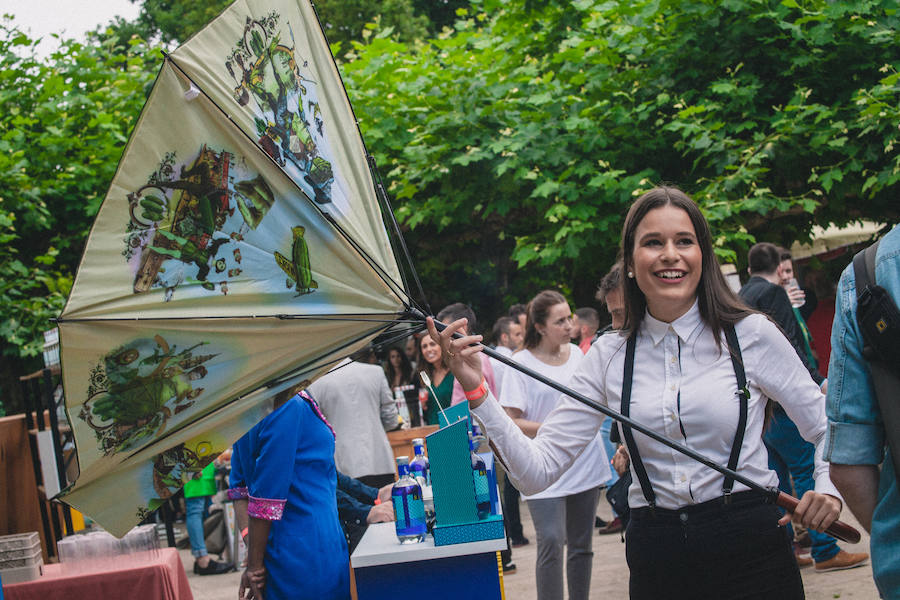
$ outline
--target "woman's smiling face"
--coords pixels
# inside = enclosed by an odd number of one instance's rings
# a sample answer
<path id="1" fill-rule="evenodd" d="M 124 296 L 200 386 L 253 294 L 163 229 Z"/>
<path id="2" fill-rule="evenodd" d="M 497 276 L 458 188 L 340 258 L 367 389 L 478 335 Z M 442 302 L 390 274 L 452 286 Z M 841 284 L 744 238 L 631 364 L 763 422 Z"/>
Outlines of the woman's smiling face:
<path id="1" fill-rule="evenodd" d="M 423 357 L 429 364 L 436 365 L 441 362 L 441 351 L 440 347 L 429 335 L 425 335 L 420 341 L 420 349 Z"/>
<path id="2" fill-rule="evenodd" d="M 645 296 L 648 310 L 653 317 L 665 322 L 673 321 L 687 312 L 694 303 L 702 271 L 702 253 L 698 244 L 695 230 L 687 212 L 672 205 L 666 205 L 649 211 L 636 227 L 632 269 L 638 286 Z"/>

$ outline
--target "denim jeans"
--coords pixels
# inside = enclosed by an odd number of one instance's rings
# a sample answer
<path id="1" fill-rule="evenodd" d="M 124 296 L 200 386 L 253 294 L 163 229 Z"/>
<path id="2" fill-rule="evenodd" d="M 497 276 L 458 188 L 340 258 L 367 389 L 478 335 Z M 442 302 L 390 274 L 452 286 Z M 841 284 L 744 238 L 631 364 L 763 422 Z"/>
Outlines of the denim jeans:
<path id="1" fill-rule="evenodd" d="M 776 404 L 771 422 L 763 434 L 763 440 L 769 452 L 769 467 L 777 473 L 779 481 L 779 489 L 788 494 L 796 493 L 797 498 L 801 497 L 806 491 L 814 489 L 814 445 L 803 439 L 795 425 L 780 406 Z M 829 535 L 809 529 L 808 533 L 812 542 L 811 556 L 814 561 L 819 562 L 833 558 L 840 550 L 835 539 Z M 793 539 L 793 528 L 788 524 L 788 531 Z M 790 489 L 792 478 L 794 490 Z"/>
<path id="2" fill-rule="evenodd" d="M 192 555 L 196 558 L 202 557 L 208 554 L 205 542 L 205 537 L 203 521 L 203 517 L 209 497 L 205 496 L 199 496 L 201 497 L 185 498 L 186 512 L 186 526 L 190 541 Z"/>
<path id="3" fill-rule="evenodd" d="M 616 445 L 611 442 L 610 437 L 610 433 L 614 420 L 610 417 L 606 417 L 600 427 L 601 437 L 608 459 L 612 459 L 616 451 Z M 607 486 L 611 486 L 618 480 L 619 476 L 614 469 L 610 468 L 611 478 L 606 484 Z"/>

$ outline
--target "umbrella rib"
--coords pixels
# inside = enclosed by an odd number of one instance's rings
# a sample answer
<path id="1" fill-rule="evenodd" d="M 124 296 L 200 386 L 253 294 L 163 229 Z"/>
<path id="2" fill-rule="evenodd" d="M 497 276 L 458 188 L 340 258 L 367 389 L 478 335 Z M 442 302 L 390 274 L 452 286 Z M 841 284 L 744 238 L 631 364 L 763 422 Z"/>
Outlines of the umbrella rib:
<path id="1" fill-rule="evenodd" d="M 337 225 L 333 217 L 318 206 L 300 186 L 274 158 L 264 151 L 250 135 L 234 121 L 230 114 L 211 97 L 175 60 L 169 53 L 163 52 L 164 58 L 188 80 L 250 143 L 261 154 L 286 177 L 314 209 L 330 223 L 347 242 L 351 244 L 369 265 L 403 304 L 405 308 L 410 308 L 411 298 L 408 292 L 380 267 L 374 259 L 352 239 L 348 235 L 342 228 Z M 407 301 L 398 293 L 395 287 L 400 289 L 407 298 Z"/>
<path id="2" fill-rule="evenodd" d="M 422 301 L 428 314 L 432 314 L 431 308 L 428 302 L 420 279 L 411 257 L 409 250 L 399 226 L 380 174 L 377 167 L 374 157 L 367 153 L 370 165 L 370 170 L 376 186 L 376 193 L 381 199 L 385 206 L 386 212 L 392 225 L 407 264 L 412 274 Z M 401 278 L 403 273 L 401 268 Z"/>
<path id="3" fill-rule="evenodd" d="M 395 315 L 404 315 L 408 313 L 371 313 L 324 315 L 312 315 L 306 314 L 300 315 L 284 314 L 262 315 L 185 316 L 149 317 L 96 317 L 74 318 L 58 318 L 52 321 L 58 323 L 103 322 L 146 321 L 177 321 L 190 320 L 194 321 L 211 320 L 260 319 L 299 320 L 340 321 L 354 321 L 361 322 L 418 324 L 422 321 L 398 319 Z"/>
<path id="4" fill-rule="evenodd" d="M 395 333 L 390 337 L 377 343 L 377 347 L 380 349 L 387 347 L 399 340 L 407 338 L 411 335 L 415 335 L 424 330 L 425 328 L 424 324 L 419 323 L 422 326 L 415 327 L 398 332 Z M 400 323 L 406 323 L 401 321 Z"/>

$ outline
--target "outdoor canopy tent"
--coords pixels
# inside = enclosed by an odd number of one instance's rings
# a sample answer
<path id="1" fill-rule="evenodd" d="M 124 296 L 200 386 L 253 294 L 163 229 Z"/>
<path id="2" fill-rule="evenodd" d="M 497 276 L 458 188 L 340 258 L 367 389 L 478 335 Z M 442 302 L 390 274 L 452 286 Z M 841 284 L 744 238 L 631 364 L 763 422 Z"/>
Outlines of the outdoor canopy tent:
<path id="1" fill-rule="evenodd" d="M 810 234 L 812 242 L 808 243 L 795 242 L 790 249 L 793 260 L 800 260 L 814 256 L 828 253 L 843 247 L 873 241 L 881 230 L 885 228 L 884 224 L 863 220 L 842 226 L 830 224 L 826 227 L 814 226 Z"/>

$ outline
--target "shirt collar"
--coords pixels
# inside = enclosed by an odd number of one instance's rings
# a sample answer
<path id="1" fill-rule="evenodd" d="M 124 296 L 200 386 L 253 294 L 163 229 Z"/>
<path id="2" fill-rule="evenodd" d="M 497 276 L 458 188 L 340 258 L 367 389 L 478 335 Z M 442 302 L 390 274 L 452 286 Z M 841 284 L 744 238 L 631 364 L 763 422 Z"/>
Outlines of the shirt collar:
<path id="1" fill-rule="evenodd" d="M 642 327 L 651 338 L 654 346 L 659 344 L 663 339 L 670 328 L 678 335 L 682 342 L 687 342 L 689 338 L 701 321 L 698 300 L 696 300 L 687 312 L 671 323 L 667 323 L 659 320 L 650 315 L 649 311 L 645 311 Z"/>

